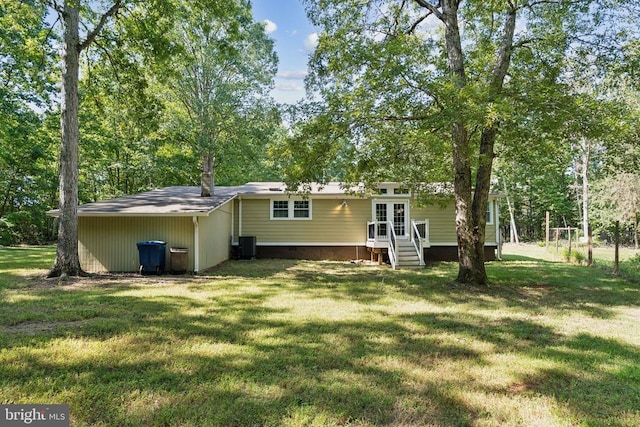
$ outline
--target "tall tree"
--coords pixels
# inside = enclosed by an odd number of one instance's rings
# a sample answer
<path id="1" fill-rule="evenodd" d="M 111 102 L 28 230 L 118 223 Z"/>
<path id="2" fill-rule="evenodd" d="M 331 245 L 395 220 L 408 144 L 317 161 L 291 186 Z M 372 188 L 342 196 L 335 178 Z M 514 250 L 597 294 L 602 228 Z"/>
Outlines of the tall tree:
<path id="1" fill-rule="evenodd" d="M 123 33 L 132 39 L 138 39 L 152 57 L 166 59 L 176 50 L 166 36 L 174 23 L 175 13 L 180 3 L 173 0 L 115 0 L 99 2 L 76 0 L 41 0 L 58 14 L 63 29 L 62 58 L 61 134 L 60 165 L 60 211 L 57 254 L 54 265 L 49 273 L 51 277 L 83 274 L 79 263 L 78 250 L 77 210 L 78 200 L 78 143 L 79 139 L 78 106 L 79 61 L 80 53 L 96 42 L 107 26 L 112 26 L 113 30 L 108 41 L 99 47 L 106 53 Z M 226 2 L 218 0 L 200 0 L 191 3 L 197 3 L 203 9 L 211 10 L 212 16 L 227 16 Z M 113 25 L 116 21 L 122 24 L 118 26 Z"/>
<path id="2" fill-rule="evenodd" d="M 80 130 L 83 143 L 80 147 L 80 201 L 93 201 L 145 191 L 157 185 L 158 169 L 156 165 L 156 154 L 159 148 L 159 127 L 163 118 L 164 104 L 161 99 L 161 89 L 149 82 L 152 78 L 151 72 L 140 59 L 139 49 L 123 37 L 119 37 L 119 42 L 106 53 L 100 47 L 100 42 L 85 55 L 86 70 L 81 81 Z M 104 34 L 107 39 L 112 34 Z"/>
<path id="3" fill-rule="evenodd" d="M 414 164 L 409 146 L 424 154 L 418 156 L 451 168 L 447 173 L 454 186 L 459 264 L 457 282 L 485 286 L 488 281 L 484 264 L 485 216 L 497 142 L 503 141 L 499 133 L 519 117 L 532 123 L 531 113 L 537 101 L 557 105 L 554 99 L 558 81 L 562 79 L 563 59 L 584 41 L 595 48 L 609 38 L 609 14 L 623 11 L 595 1 L 578 2 L 561 0 L 537 2 L 514 0 L 488 3 L 475 1 L 443 0 L 436 2 L 424 0 L 403 1 L 307 0 L 309 17 L 322 31 L 317 48 L 311 60 L 311 71 L 308 81 L 309 89 L 317 91 L 325 105 L 322 115 L 302 125 L 293 141 L 317 158 L 322 158 L 322 152 L 334 154 L 337 141 L 347 139 L 353 143 L 354 170 L 380 169 L 381 164 L 371 157 L 382 154 L 386 161 L 378 176 L 388 172 L 416 187 L 434 177 L 424 174 L 416 179 Z M 303 173 L 294 167 L 293 180 L 305 180 L 322 174 L 317 172 Z M 313 137 L 311 130 L 323 121 L 333 124 L 325 127 L 324 137 Z M 435 140 L 449 142 L 448 159 L 442 157 L 442 145 Z M 321 143 L 304 145 L 305 136 Z M 597 36 L 589 30 L 600 25 Z"/>
<path id="4" fill-rule="evenodd" d="M 52 74 L 56 56 L 52 46 L 54 38 L 45 22 L 46 9 L 44 5 L 6 0 L 0 0 L 0 242 L 6 244 L 26 242 L 39 243 L 46 239 L 45 213 L 47 206 L 53 167 L 51 140 L 44 122 L 53 106 L 50 98 L 54 91 Z"/>
<path id="5" fill-rule="evenodd" d="M 55 0 L 51 0 L 48 4 L 58 13 L 63 29 L 62 57 L 61 114 L 61 127 L 59 207 L 60 211 L 56 259 L 48 277 L 83 275 L 78 254 L 78 224 L 77 217 L 78 195 L 78 161 L 79 129 L 78 114 L 79 56 L 81 51 L 91 45 L 109 19 L 123 6 L 123 0 L 115 0 L 99 17 L 98 21 L 81 41 L 80 34 L 80 13 L 81 5 L 79 0 L 66 0 L 61 5 Z"/>
<path id="6" fill-rule="evenodd" d="M 594 187 L 593 196 L 593 202 L 596 207 L 595 216 L 604 226 L 610 227 L 616 222 L 632 224 L 634 246 L 638 250 L 639 244 L 640 200 L 640 173 L 619 172 L 613 175 L 608 176 L 597 182 Z"/>
<path id="7" fill-rule="evenodd" d="M 335 0 L 308 2 L 310 18 L 324 30 L 311 63 L 310 87 L 319 91 L 326 102 L 329 118 L 336 124 L 338 132 L 355 141 L 356 168 L 366 169 L 370 167 L 394 170 L 394 179 L 410 182 L 415 189 L 421 183 L 445 176 L 453 180 L 459 265 L 457 281 L 466 284 L 487 285 L 487 277 L 484 265 L 485 221 L 496 141 L 501 124 L 509 121 L 514 98 L 527 96 L 510 83 L 528 73 L 545 82 L 557 76 L 557 66 L 545 69 L 542 65 L 562 56 L 566 42 L 562 35 L 562 20 L 551 21 L 547 32 L 542 30 L 543 12 L 550 14 L 548 3 L 523 4 L 516 2 L 481 3 L 446 0 L 436 3 L 421 0 L 396 2 L 379 0 L 367 3 Z M 521 65 L 505 90 L 506 77 L 516 48 L 528 47 L 518 59 Z M 442 166 L 441 171 L 429 176 L 418 165 L 408 174 L 402 164 L 418 164 L 427 162 Z M 536 56 L 530 54 L 534 40 L 544 40 L 543 54 Z M 516 23 L 532 15 L 526 27 L 516 35 Z M 382 165 L 370 160 L 381 152 L 386 161 Z M 417 150 L 419 162 L 410 159 Z M 448 149 L 443 149 L 441 141 L 448 141 Z"/>
<path id="8" fill-rule="evenodd" d="M 202 156 L 202 196 L 212 196 L 214 189 L 214 165 L 222 159 L 229 163 L 237 153 L 257 152 L 267 139 L 267 131 L 275 122 L 275 106 L 268 96 L 277 68 L 277 57 L 273 50 L 273 41 L 264 32 L 264 24 L 253 21 L 250 3 L 244 0 L 235 0 L 225 2 L 225 17 L 217 16 L 216 11 L 195 3 L 183 3 L 180 8 L 180 17 L 173 36 L 177 43 L 184 47 L 184 55 L 178 63 L 177 71 L 170 80 L 169 86 L 186 111 L 187 123 L 194 131 L 190 146 Z"/>

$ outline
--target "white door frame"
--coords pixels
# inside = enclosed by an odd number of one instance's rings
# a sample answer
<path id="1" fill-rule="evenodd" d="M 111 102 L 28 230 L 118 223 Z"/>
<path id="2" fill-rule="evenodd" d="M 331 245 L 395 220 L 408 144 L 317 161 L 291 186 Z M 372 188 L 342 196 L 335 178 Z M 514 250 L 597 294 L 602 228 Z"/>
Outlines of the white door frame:
<path id="1" fill-rule="evenodd" d="M 394 204 L 403 204 L 404 215 L 402 219 L 403 220 L 404 232 L 403 234 L 398 234 L 396 229 L 396 237 L 400 239 L 404 239 L 409 237 L 409 230 L 410 226 L 409 221 L 409 210 L 410 204 L 408 200 L 404 199 L 374 199 L 372 202 L 372 221 L 378 221 L 377 215 L 377 205 L 380 204 L 386 205 L 386 220 L 391 221 L 396 225 L 394 216 L 395 208 Z M 391 218 L 389 217 L 391 212 Z"/>

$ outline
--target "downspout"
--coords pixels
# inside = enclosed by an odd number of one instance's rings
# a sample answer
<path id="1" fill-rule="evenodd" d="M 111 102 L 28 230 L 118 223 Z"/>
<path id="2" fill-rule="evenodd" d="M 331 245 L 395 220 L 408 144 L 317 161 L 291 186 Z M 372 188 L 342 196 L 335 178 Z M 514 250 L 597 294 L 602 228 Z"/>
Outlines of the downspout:
<path id="1" fill-rule="evenodd" d="M 234 216 L 235 210 L 235 200 L 232 200 L 231 203 L 231 244 L 232 246 L 235 240 L 235 233 L 234 235 L 235 230 L 234 228 L 235 224 L 235 220 Z"/>
<path id="2" fill-rule="evenodd" d="M 239 218 L 238 222 L 239 228 L 238 237 L 242 236 L 242 209 L 243 205 L 242 201 L 242 197 L 239 197 Z"/>
<path id="3" fill-rule="evenodd" d="M 194 274 L 197 274 L 199 270 L 199 224 L 197 216 L 192 216 L 192 220 L 194 227 Z"/>

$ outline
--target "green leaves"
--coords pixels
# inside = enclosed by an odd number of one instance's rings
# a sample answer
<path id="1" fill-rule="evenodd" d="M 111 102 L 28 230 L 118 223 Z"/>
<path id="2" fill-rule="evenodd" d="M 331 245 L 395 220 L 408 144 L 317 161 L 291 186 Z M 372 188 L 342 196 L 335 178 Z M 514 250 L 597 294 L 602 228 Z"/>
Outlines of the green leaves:
<path id="1" fill-rule="evenodd" d="M 254 167 L 259 170 L 266 143 L 278 117 L 272 113 L 275 107 L 268 96 L 277 67 L 277 58 L 273 50 L 273 41 L 267 37 L 261 23 L 253 22 L 249 5 L 242 1 L 225 2 L 223 7 L 210 7 L 209 2 L 181 3 L 173 31 L 169 35 L 173 43 L 186 53 L 171 64 L 175 70 L 166 81 L 165 90 L 175 102 L 173 107 L 181 109 L 183 142 L 200 156 L 215 156 L 218 170 L 216 174 L 225 183 L 247 182 L 240 171 L 244 168 L 250 170 Z M 245 154 L 262 154 L 254 158 Z"/>
<path id="2" fill-rule="evenodd" d="M 53 88 L 53 81 L 51 77 L 51 67 L 56 59 L 52 46 L 55 37 L 44 20 L 46 13 L 46 7 L 35 3 L 7 0 L 0 0 L 0 96 L 0 102 L 11 99 L 15 99 L 25 102 L 35 103 L 41 106 L 45 105 Z"/>

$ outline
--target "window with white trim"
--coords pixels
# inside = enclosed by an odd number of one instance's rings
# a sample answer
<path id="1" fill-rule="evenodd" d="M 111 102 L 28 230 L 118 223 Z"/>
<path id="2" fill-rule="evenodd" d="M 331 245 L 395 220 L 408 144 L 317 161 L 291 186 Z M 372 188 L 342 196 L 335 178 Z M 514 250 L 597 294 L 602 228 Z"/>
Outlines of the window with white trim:
<path id="1" fill-rule="evenodd" d="M 486 218 L 486 224 L 488 225 L 492 225 L 494 221 L 494 216 L 493 201 L 489 201 L 487 205 Z"/>
<path id="2" fill-rule="evenodd" d="M 289 217 L 289 204 L 287 200 L 272 200 L 272 219 L 277 218 L 281 218 L 285 219 Z"/>
<path id="3" fill-rule="evenodd" d="M 306 219 L 310 218 L 311 214 L 310 209 L 310 200 L 298 200 L 293 202 L 293 217 L 297 219 L 301 218 Z"/>
<path id="4" fill-rule="evenodd" d="M 270 220 L 310 220 L 312 216 L 311 213 L 311 200 L 284 200 L 272 199 L 270 203 Z"/>

